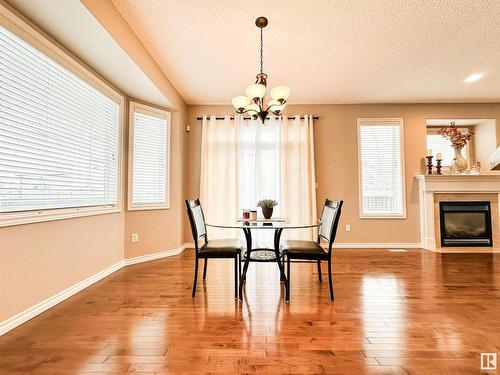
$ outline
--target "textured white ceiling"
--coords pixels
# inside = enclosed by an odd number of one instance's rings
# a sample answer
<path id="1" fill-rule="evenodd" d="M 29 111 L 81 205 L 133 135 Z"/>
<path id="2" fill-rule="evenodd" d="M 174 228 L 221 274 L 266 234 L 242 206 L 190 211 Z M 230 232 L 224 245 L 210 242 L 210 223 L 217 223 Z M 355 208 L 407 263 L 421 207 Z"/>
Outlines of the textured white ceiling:
<path id="1" fill-rule="evenodd" d="M 264 71 L 270 75 L 269 83 L 271 87 L 282 83 L 292 88 L 289 103 L 435 102 L 499 101 L 500 94 L 500 0 L 353 0 L 347 1 L 307 0 L 232 0 L 111 0 L 189 104 L 228 104 L 233 96 L 243 93 L 244 88 L 253 81 L 258 69 L 258 30 L 254 24 L 255 17 L 263 15 L 269 18 L 269 25 L 265 30 Z M 464 84 L 464 79 L 472 73 L 483 73 L 485 78 L 473 83 Z"/>
<path id="2" fill-rule="evenodd" d="M 171 104 L 145 74 L 86 8 L 78 0 L 56 0 L 44 1 L 22 0 L 9 0 L 10 4 L 68 49 L 84 61 L 128 96 L 162 106 L 171 106 Z"/>

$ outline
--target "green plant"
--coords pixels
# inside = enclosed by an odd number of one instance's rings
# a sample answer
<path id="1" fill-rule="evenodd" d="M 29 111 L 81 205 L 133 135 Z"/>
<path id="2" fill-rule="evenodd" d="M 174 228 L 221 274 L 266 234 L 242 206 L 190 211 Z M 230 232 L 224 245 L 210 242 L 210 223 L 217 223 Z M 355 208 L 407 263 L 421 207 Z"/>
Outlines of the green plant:
<path id="1" fill-rule="evenodd" d="M 258 207 L 265 208 L 273 208 L 274 206 L 278 205 L 278 202 L 274 200 L 270 199 L 261 199 L 257 204 Z"/>

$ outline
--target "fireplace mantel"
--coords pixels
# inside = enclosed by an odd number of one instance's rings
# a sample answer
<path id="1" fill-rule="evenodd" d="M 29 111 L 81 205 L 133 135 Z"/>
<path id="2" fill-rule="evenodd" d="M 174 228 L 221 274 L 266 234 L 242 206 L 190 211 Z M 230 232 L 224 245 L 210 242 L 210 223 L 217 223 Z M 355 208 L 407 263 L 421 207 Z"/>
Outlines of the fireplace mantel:
<path id="1" fill-rule="evenodd" d="M 494 193 L 500 193 L 500 174 L 486 174 L 482 175 L 418 175 L 414 177 L 419 181 L 419 189 L 428 192 L 450 193 L 455 192 L 460 193 L 471 192 L 476 193 L 481 192 Z"/>
<path id="2" fill-rule="evenodd" d="M 460 194 L 461 197 L 464 194 L 471 194 L 471 200 L 475 199 L 473 194 L 496 194 L 500 201 L 500 174 L 484 174 L 482 175 L 418 175 L 414 177 L 418 180 L 419 190 L 420 226 L 420 236 L 422 248 L 429 250 L 436 251 L 437 247 L 436 234 L 436 220 L 439 220 L 435 212 L 435 194 Z M 493 215 L 499 216 L 498 209 L 497 212 L 492 212 Z M 499 247 L 500 243 L 494 243 L 494 247 Z M 498 219 L 493 222 L 498 223 Z"/>

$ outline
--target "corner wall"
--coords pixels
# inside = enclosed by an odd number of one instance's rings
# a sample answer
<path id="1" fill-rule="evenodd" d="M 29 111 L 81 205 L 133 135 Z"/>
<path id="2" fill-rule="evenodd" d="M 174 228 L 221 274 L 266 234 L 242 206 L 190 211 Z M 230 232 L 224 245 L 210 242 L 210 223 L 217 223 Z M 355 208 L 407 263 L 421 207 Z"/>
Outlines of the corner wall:
<path id="1" fill-rule="evenodd" d="M 128 154 L 128 122 L 124 121 L 124 166 L 122 175 L 123 195 L 122 213 L 100 215 L 0 228 L 0 326 L 8 319 L 114 265 L 122 266 L 125 259 L 178 248 L 183 245 L 183 213 L 182 208 L 185 156 L 185 138 L 184 125 L 187 107 L 178 93 L 158 67 L 152 58 L 109 1 L 85 1 L 94 5 L 90 11 L 160 90 L 172 105 L 171 142 L 171 208 L 167 210 L 158 210 L 127 212 L 126 207 L 127 181 L 126 177 Z M 130 241 L 130 235 L 133 231 L 140 233 L 140 241 L 134 245 Z M 0 0 L 0 7 L 5 4 Z"/>
<path id="2" fill-rule="evenodd" d="M 83 5 L 90 11 L 108 32 L 145 73 L 171 103 L 171 146 L 170 155 L 171 159 L 170 184 L 170 210 L 125 211 L 125 230 L 124 253 L 125 259 L 178 248 L 183 244 L 184 223 L 182 205 L 184 183 L 183 172 L 184 168 L 185 122 L 187 111 L 187 106 L 178 92 L 165 75 L 139 39 L 110 1 L 98 0 L 82 0 Z M 139 242 L 131 243 L 131 233 L 139 233 Z M 125 146 L 128 156 L 128 142 Z M 125 188 L 128 181 L 125 179 Z M 126 199 L 123 206 L 126 207 Z"/>
<path id="3" fill-rule="evenodd" d="M 185 166 L 184 153 L 185 133 L 184 129 L 185 117 L 185 111 L 172 112 L 170 163 L 170 208 L 157 210 L 125 211 L 124 246 L 124 258 L 126 259 L 158 252 L 177 249 L 184 244 L 183 237 L 184 230 L 182 218 L 184 214 L 183 205 L 183 196 L 184 182 L 183 175 Z M 135 243 L 131 242 L 132 233 L 139 233 L 139 242 Z M 126 191 L 128 182 L 126 177 L 125 186 Z M 127 204 L 126 199 L 123 203 L 125 208 Z"/>
<path id="4" fill-rule="evenodd" d="M 26 309 L 123 260 L 124 215 L 119 213 L 56 221 L 0 228 L 0 322 L 5 320 Z"/>

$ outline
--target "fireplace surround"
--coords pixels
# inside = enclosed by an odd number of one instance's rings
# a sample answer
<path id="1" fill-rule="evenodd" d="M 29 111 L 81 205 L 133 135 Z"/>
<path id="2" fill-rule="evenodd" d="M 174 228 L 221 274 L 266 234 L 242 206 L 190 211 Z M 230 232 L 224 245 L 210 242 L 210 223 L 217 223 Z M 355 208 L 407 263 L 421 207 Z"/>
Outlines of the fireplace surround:
<path id="1" fill-rule="evenodd" d="M 493 247 L 491 213 L 491 206 L 489 201 L 441 201 L 439 204 L 440 229 L 441 247 Z"/>
<path id="2" fill-rule="evenodd" d="M 420 235 L 421 247 L 425 249 L 438 252 L 477 253 L 500 253 L 500 174 L 484 174 L 480 175 L 420 175 L 415 177 L 418 182 L 420 217 Z M 440 222 L 440 205 L 441 201 L 460 202 L 490 202 L 492 247 L 472 245 L 454 246 L 442 246 Z"/>

